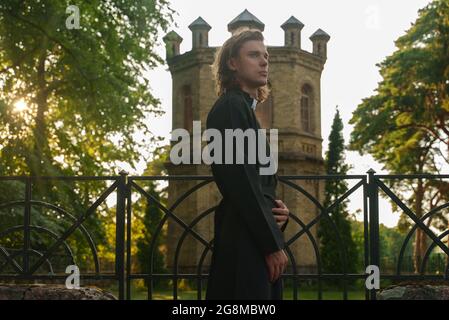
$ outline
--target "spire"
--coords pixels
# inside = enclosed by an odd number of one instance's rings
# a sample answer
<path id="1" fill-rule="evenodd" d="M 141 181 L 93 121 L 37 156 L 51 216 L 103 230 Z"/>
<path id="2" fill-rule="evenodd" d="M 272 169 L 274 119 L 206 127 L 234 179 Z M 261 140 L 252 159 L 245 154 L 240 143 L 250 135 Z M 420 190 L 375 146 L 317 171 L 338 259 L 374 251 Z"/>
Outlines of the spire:
<path id="1" fill-rule="evenodd" d="M 200 16 L 188 26 L 190 30 L 198 29 L 205 30 L 209 31 L 211 28 L 211 26 Z"/>
<path id="2" fill-rule="evenodd" d="M 234 34 L 237 30 L 242 29 L 257 29 L 261 31 L 262 32 L 264 31 L 264 27 L 265 25 L 256 17 L 252 14 L 246 9 L 241 13 L 228 24 L 228 31 Z"/>
<path id="3" fill-rule="evenodd" d="M 326 32 L 321 29 L 318 29 L 310 38 L 310 40 L 321 39 L 328 41 L 330 38 L 330 37 Z"/>
<path id="4" fill-rule="evenodd" d="M 304 24 L 295 17 L 292 15 L 290 18 L 281 25 L 281 28 L 285 30 L 289 28 L 298 28 L 301 30 L 304 26 Z"/>

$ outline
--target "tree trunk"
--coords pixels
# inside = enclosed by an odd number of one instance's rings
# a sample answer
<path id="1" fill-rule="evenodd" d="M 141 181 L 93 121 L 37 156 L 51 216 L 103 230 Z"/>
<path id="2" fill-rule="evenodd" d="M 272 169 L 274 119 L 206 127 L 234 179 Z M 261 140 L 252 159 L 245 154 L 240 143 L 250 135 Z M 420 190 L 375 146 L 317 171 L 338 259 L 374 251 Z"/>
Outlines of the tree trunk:
<path id="1" fill-rule="evenodd" d="M 414 272 L 419 273 L 426 249 L 426 235 L 424 231 L 419 226 L 416 231 L 413 255 L 414 265 Z M 422 209 L 424 194 L 424 189 L 422 180 L 418 178 L 417 190 L 415 196 L 415 213 L 417 218 L 420 219 L 423 214 L 423 207 Z"/>
<path id="2" fill-rule="evenodd" d="M 42 40 L 42 49 L 37 61 L 36 72 L 36 76 L 37 92 L 34 101 L 37 107 L 37 110 L 35 118 L 35 124 L 33 129 L 34 139 L 35 139 L 30 153 L 30 157 L 27 162 L 28 162 L 29 171 L 31 176 L 40 176 L 48 174 L 49 157 L 50 155 L 49 150 L 46 118 L 46 113 L 48 110 L 48 97 L 45 65 L 47 57 L 47 52 L 48 40 L 45 36 Z M 34 184 L 35 188 L 33 188 L 33 198 L 39 198 L 43 200 L 42 196 L 48 192 L 47 183 L 43 180 L 37 180 Z"/>

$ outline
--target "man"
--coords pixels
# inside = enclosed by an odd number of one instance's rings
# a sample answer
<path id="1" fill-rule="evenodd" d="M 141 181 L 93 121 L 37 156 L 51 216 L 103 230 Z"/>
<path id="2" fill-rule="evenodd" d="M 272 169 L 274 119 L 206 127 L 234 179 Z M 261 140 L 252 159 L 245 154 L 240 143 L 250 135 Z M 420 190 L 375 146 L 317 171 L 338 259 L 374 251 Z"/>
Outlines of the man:
<path id="1" fill-rule="evenodd" d="M 276 175 L 259 175 L 259 160 L 254 164 L 248 163 L 248 155 L 245 151 L 245 164 L 225 164 L 224 158 L 221 164 L 212 163 L 211 168 L 218 188 L 223 197 L 215 213 L 215 235 L 210 274 L 207 288 L 206 299 L 282 299 L 282 282 L 281 275 L 285 270 L 288 260 L 284 250 L 283 231 L 288 221 L 289 210 L 281 200 L 274 200 L 277 181 Z M 261 129 L 254 113 L 256 103 L 266 100 L 268 93 L 267 81 L 268 77 L 268 53 L 263 42 L 264 38 L 260 31 L 246 30 L 229 38 L 218 52 L 214 66 L 219 97 L 210 111 L 207 120 L 207 128 L 214 128 L 220 131 L 223 137 L 225 129 Z"/>

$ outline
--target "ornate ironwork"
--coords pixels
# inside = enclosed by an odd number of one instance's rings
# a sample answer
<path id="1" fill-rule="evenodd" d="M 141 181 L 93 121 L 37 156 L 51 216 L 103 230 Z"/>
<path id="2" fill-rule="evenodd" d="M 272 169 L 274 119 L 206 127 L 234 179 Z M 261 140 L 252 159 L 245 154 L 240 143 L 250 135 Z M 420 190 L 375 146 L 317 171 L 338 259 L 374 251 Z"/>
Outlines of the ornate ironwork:
<path id="1" fill-rule="evenodd" d="M 136 279 L 147 279 L 148 299 L 153 299 L 154 292 L 153 283 L 155 279 L 173 279 L 173 299 L 177 299 L 179 292 L 178 279 L 195 279 L 197 287 L 197 299 L 202 299 L 203 280 L 207 279 L 207 275 L 202 272 L 207 255 L 213 250 L 213 239 L 207 239 L 193 229 L 204 219 L 210 219 L 218 204 L 206 209 L 198 214 L 188 223 L 175 214 L 175 210 L 188 198 L 214 182 L 211 176 L 128 176 L 122 171 L 120 176 L 104 177 L 0 177 L 0 182 L 8 180 L 19 180 L 25 183 L 25 193 L 23 199 L 0 204 L 0 219 L 2 210 L 17 207 L 23 207 L 23 224 L 16 225 L 0 230 L 0 240 L 19 232 L 23 234 L 22 249 L 0 246 L 0 280 L 23 279 L 29 280 L 44 279 L 62 279 L 67 276 L 55 272 L 52 260 L 56 255 L 56 250 L 61 247 L 70 263 L 77 264 L 73 250 L 67 240 L 78 229 L 88 244 L 94 265 L 95 272 L 81 274 L 82 278 L 97 280 L 109 279 L 117 281 L 118 287 L 119 299 L 131 299 L 131 282 Z M 328 214 L 357 190 L 362 190 L 363 194 L 361 207 L 363 212 L 364 258 L 364 266 L 373 265 L 379 266 L 381 261 L 379 225 L 379 190 L 383 191 L 414 223 L 403 242 L 397 260 L 395 273 L 381 273 L 381 278 L 396 280 L 422 280 L 437 279 L 449 282 L 449 265 L 446 261 L 445 274 L 437 275 L 426 274 L 426 268 L 432 251 L 437 247 L 449 257 L 449 248 L 442 240 L 449 235 L 449 229 L 437 235 L 424 223 L 429 218 L 449 207 L 449 202 L 439 206 L 419 217 L 398 198 L 382 179 L 448 179 L 449 175 L 376 175 L 373 170 L 369 170 L 367 175 L 280 176 L 278 181 L 291 191 L 300 193 L 318 209 L 319 214 L 306 224 L 295 212 L 290 211 L 290 221 L 296 231 L 286 241 L 286 252 L 290 261 L 291 272 L 283 274 L 284 279 L 291 279 L 293 284 L 293 299 L 299 299 L 299 281 L 308 279 L 317 281 L 317 299 L 323 299 L 323 290 L 322 281 L 326 279 L 337 279 L 343 281 L 342 298 L 348 299 L 347 281 L 354 279 L 364 279 L 368 276 L 362 269 L 360 273 L 352 274 L 347 272 L 347 252 L 337 227 Z M 83 214 L 77 217 L 63 208 L 53 204 L 32 199 L 32 184 L 39 179 L 92 180 L 112 181 L 112 183 L 88 208 Z M 132 237 L 133 194 L 138 194 L 154 204 L 164 213 L 151 239 L 149 250 L 150 269 L 148 273 L 134 273 L 132 269 L 131 241 Z M 84 224 L 86 220 L 114 192 L 116 192 L 115 269 L 113 273 L 106 273 L 101 270 L 96 244 Z M 335 234 L 338 244 L 339 262 L 343 271 L 338 274 L 327 274 L 323 273 L 319 242 L 310 230 L 323 219 L 328 219 Z M 169 274 L 155 274 L 153 268 L 157 240 L 161 235 L 163 226 L 170 220 L 183 230 L 175 247 L 173 268 Z M 323 207 L 319 200 L 295 182 L 299 180 L 330 180 L 332 179 L 356 180 L 356 183 L 333 203 L 327 207 Z M 142 187 L 138 181 L 159 180 L 200 181 L 179 196 L 169 208 L 166 207 Z M 419 274 L 401 274 L 406 246 L 419 227 L 431 241 L 421 262 Z M 308 239 L 315 255 L 316 273 L 299 273 L 295 256 L 290 247 L 302 237 Z M 195 273 L 179 273 L 179 259 L 187 236 L 190 236 L 203 246 Z M 31 224 L 31 209 L 37 207 L 46 208 L 72 224 L 62 232 L 56 232 L 45 226 Z M 32 246 L 32 234 L 48 236 L 55 241 L 47 248 L 39 250 Z M 365 289 L 365 299 L 376 299 L 375 290 Z M 46 266 L 48 273 L 38 272 Z"/>

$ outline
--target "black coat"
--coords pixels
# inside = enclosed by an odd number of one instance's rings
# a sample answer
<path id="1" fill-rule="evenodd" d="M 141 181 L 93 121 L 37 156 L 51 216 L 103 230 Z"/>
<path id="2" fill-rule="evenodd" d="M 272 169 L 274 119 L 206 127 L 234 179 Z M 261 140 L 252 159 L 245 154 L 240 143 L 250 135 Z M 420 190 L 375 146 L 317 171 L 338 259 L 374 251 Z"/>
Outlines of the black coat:
<path id="1" fill-rule="evenodd" d="M 269 283 L 269 275 L 265 260 L 265 255 L 284 249 L 284 239 L 283 234 L 286 224 L 280 230 L 276 222 L 271 208 L 275 206 L 272 199 L 276 199 L 275 191 L 277 183 L 277 175 L 259 175 L 259 163 L 249 164 L 245 153 L 245 164 L 212 164 L 211 169 L 218 188 L 223 198 L 216 210 L 214 220 L 215 234 L 211 265 L 207 288 L 206 299 L 282 299 L 282 280 L 280 279 L 273 284 Z M 251 107 L 252 99 L 250 95 L 241 89 L 232 89 L 220 96 L 210 111 L 207 120 L 207 128 L 216 128 L 222 133 L 223 147 L 223 158 L 225 140 L 224 129 L 259 129 L 260 126 Z M 268 151 L 270 145 L 265 141 Z"/>

